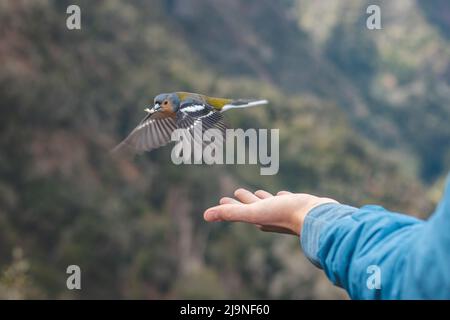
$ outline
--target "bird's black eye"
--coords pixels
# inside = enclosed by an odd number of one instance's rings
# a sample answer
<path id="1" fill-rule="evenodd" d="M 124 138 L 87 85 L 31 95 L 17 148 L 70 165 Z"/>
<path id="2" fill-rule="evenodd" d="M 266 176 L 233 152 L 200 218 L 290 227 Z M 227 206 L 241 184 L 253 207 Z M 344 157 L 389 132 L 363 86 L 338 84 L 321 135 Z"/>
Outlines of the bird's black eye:
<path id="1" fill-rule="evenodd" d="M 168 103 L 167 99 L 166 101 L 163 102 L 163 105 L 167 105 Z"/>

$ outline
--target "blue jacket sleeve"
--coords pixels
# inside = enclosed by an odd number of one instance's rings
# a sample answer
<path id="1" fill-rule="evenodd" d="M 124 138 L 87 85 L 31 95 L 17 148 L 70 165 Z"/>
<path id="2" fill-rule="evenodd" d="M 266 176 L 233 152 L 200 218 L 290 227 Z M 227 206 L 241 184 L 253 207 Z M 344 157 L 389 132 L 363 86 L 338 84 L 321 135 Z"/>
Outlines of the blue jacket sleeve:
<path id="1" fill-rule="evenodd" d="M 427 222 L 401 214 L 390 212 L 379 206 L 365 206 L 359 209 L 339 204 L 325 204 L 311 210 L 306 217 L 302 228 L 301 241 L 305 254 L 314 264 L 323 269 L 328 277 L 333 283 L 346 289 L 352 299 L 450 299 L 450 178 L 444 197 L 435 212 Z"/>

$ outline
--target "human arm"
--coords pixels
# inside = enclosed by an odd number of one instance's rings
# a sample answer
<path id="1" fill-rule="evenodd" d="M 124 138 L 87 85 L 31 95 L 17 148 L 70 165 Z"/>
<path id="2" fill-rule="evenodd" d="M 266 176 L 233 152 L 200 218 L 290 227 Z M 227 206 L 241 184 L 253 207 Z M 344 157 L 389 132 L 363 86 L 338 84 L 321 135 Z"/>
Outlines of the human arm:
<path id="1" fill-rule="evenodd" d="M 435 298 L 450 298 L 450 278 L 446 271 L 450 265 L 449 214 L 448 200 L 442 203 L 433 217 L 427 222 L 400 214 L 393 213 L 377 206 L 366 206 L 359 209 L 339 204 L 330 199 L 301 194 L 292 194 L 284 193 L 275 197 L 260 190 L 253 195 L 245 190 L 239 190 L 235 193 L 236 199 L 226 198 L 221 199 L 221 205 L 205 211 L 205 219 L 209 221 L 239 221 L 253 223 L 263 230 L 290 233 L 299 235 L 301 230 L 301 242 L 306 255 L 316 265 L 322 268 L 333 283 L 346 289 L 352 298 L 360 299 Z M 381 285 L 379 289 L 368 286 L 367 282 L 372 273 L 368 273 L 374 266 L 381 271 Z M 450 199 L 448 190 L 446 198 Z"/>

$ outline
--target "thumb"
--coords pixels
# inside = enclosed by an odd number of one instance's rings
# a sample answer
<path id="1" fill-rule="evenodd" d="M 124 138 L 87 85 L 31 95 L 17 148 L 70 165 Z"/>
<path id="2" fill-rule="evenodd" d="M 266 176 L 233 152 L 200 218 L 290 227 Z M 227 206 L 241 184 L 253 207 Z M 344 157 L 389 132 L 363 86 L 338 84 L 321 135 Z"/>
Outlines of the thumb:
<path id="1" fill-rule="evenodd" d="M 277 194 L 277 196 L 284 195 L 288 195 L 293 194 L 291 192 L 287 191 L 279 191 Z"/>

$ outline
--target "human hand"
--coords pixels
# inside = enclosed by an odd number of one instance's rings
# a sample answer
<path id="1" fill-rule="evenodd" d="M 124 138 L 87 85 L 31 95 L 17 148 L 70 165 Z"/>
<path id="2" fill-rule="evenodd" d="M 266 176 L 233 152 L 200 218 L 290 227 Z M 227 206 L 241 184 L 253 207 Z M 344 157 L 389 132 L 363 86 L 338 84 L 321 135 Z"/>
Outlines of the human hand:
<path id="1" fill-rule="evenodd" d="M 240 222 L 244 222 L 253 224 L 263 231 L 283 233 L 291 234 L 299 236 L 300 234 L 304 219 L 308 212 L 315 207 L 321 204 L 328 203 L 338 203 L 334 200 L 329 198 L 321 198 L 309 194 L 293 193 L 285 191 L 278 192 L 276 197 L 264 190 L 259 190 L 254 193 L 241 188 L 234 192 L 235 199 L 227 197 L 221 198 L 218 206 L 212 207 L 206 210 L 204 214 L 204 219 L 209 222 L 223 221 Z"/>

